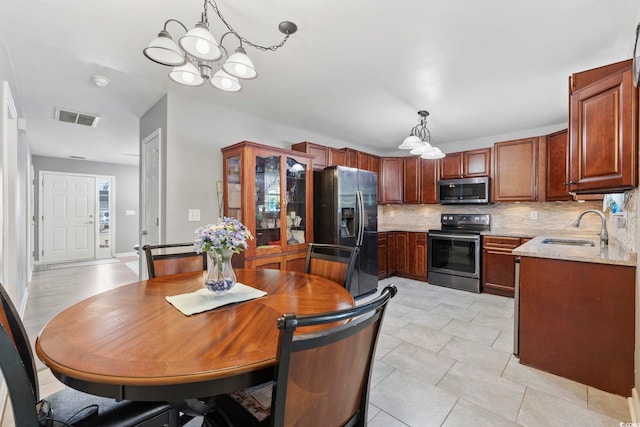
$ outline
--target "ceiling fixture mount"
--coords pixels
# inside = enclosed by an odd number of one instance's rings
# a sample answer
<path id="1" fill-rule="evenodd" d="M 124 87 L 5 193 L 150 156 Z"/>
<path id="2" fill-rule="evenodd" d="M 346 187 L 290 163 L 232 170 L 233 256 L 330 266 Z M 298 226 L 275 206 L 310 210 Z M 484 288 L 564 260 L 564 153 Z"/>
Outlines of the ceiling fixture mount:
<path id="1" fill-rule="evenodd" d="M 143 51 L 144 55 L 149 59 L 159 64 L 174 67 L 169 74 L 171 80 L 186 86 L 200 86 L 207 80 L 215 87 L 221 90 L 229 92 L 239 92 L 242 87 L 239 79 L 253 79 L 257 77 L 257 72 L 253 63 L 246 53 L 243 43 L 262 51 L 274 51 L 283 46 L 290 36 L 297 31 L 297 25 L 289 21 L 285 21 L 279 24 L 279 31 L 286 35 L 278 45 L 262 46 L 251 42 L 238 34 L 228 23 L 222 15 L 214 0 L 204 0 L 204 9 L 200 20 L 191 31 L 181 22 L 176 19 L 168 19 L 165 23 L 157 38 L 150 43 Z M 209 5 L 229 30 L 221 36 L 219 43 L 210 32 L 207 11 Z M 166 28 L 171 21 L 180 25 L 186 33 L 175 43 Z M 234 35 L 238 40 L 240 44 L 230 56 L 222 43 L 228 34 Z M 214 68 L 220 68 L 213 74 Z"/>
<path id="2" fill-rule="evenodd" d="M 425 110 L 420 110 L 418 113 L 420 122 L 412 129 L 410 134 L 398 148 L 411 150 L 410 154 L 418 155 L 422 158 L 427 159 L 437 159 L 445 157 L 445 155 L 439 148 L 431 146 L 431 135 L 429 129 L 426 127 L 427 119 L 429 112 Z"/>

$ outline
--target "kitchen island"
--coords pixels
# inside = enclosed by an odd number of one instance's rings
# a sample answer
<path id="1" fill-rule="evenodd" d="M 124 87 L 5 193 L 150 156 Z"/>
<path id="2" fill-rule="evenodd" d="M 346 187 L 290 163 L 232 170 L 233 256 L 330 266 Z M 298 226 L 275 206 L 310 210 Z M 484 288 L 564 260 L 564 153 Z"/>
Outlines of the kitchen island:
<path id="1" fill-rule="evenodd" d="M 513 250 L 514 254 L 520 256 L 519 300 L 516 305 L 519 312 L 519 354 L 521 363 L 613 393 L 629 397 L 634 384 L 635 296 L 635 253 L 630 253 L 614 241 L 601 249 L 598 237 L 586 239 L 595 242 L 593 247 L 541 243 L 550 236 L 539 236 Z M 583 235 L 578 240 L 586 240 Z"/>

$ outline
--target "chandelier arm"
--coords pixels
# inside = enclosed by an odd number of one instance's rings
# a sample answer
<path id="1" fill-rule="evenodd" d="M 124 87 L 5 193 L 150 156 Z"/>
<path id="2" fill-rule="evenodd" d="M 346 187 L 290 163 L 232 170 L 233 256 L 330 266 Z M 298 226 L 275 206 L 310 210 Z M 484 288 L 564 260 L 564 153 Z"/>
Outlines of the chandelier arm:
<path id="1" fill-rule="evenodd" d="M 185 31 L 186 32 L 188 32 L 188 30 L 186 26 L 180 21 L 176 19 L 171 18 L 166 21 L 164 25 L 164 29 L 165 33 L 167 31 L 167 27 L 170 22 L 175 22 L 179 24 Z"/>
<path id="2" fill-rule="evenodd" d="M 217 6 L 214 0 L 205 0 L 205 17 L 206 15 L 206 7 L 207 3 L 211 6 L 214 11 L 225 25 L 228 29 L 230 33 L 234 34 L 240 41 L 241 45 L 244 43 L 262 51 L 275 51 L 284 45 L 289 38 L 292 33 L 286 33 L 285 37 L 279 44 L 270 46 L 264 46 L 256 44 L 241 36 L 237 33 L 225 19 L 222 15 Z"/>

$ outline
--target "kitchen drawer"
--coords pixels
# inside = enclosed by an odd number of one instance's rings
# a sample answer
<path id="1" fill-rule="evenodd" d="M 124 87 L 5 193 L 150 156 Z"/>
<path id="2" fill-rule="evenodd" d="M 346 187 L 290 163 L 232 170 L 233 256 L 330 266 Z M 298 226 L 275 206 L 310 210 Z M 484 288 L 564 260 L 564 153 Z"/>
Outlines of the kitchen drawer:
<path id="1" fill-rule="evenodd" d="M 483 247 L 487 248 L 491 247 L 497 249 L 513 249 L 521 245 L 521 239 L 517 237 L 490 236 L 483 236 L 482 243 Z"/>

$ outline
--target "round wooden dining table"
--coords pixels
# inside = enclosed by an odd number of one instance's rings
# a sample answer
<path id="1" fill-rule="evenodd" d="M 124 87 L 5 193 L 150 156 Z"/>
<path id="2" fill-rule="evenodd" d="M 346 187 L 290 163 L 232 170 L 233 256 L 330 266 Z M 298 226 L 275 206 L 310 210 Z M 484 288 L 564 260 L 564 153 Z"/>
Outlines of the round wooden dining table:
<path id="1" fill-rule="evenodd" d="M 203 272 L 186 273 L 140 281 L 99 294 L 79 302 L 54 317 L 41 331 L 35 343 L 36 354 L 60 381 L 73 388 L 96 395 L 124 399 L 146 401 L 189 399 L 226 393 L 261 383 L 273 378 L 279 332 L 276 321 L 283 313 L 314 314 L 352 307 L 355 303 L 348 291 L 336 283 L 322 277 L 289 271 L 236 269 L 238 282 L 267 292 L 266 296 L 189 316 L 183 314 L 166 300 L 166 296 L 195 292 L 203 287 Z"/>

